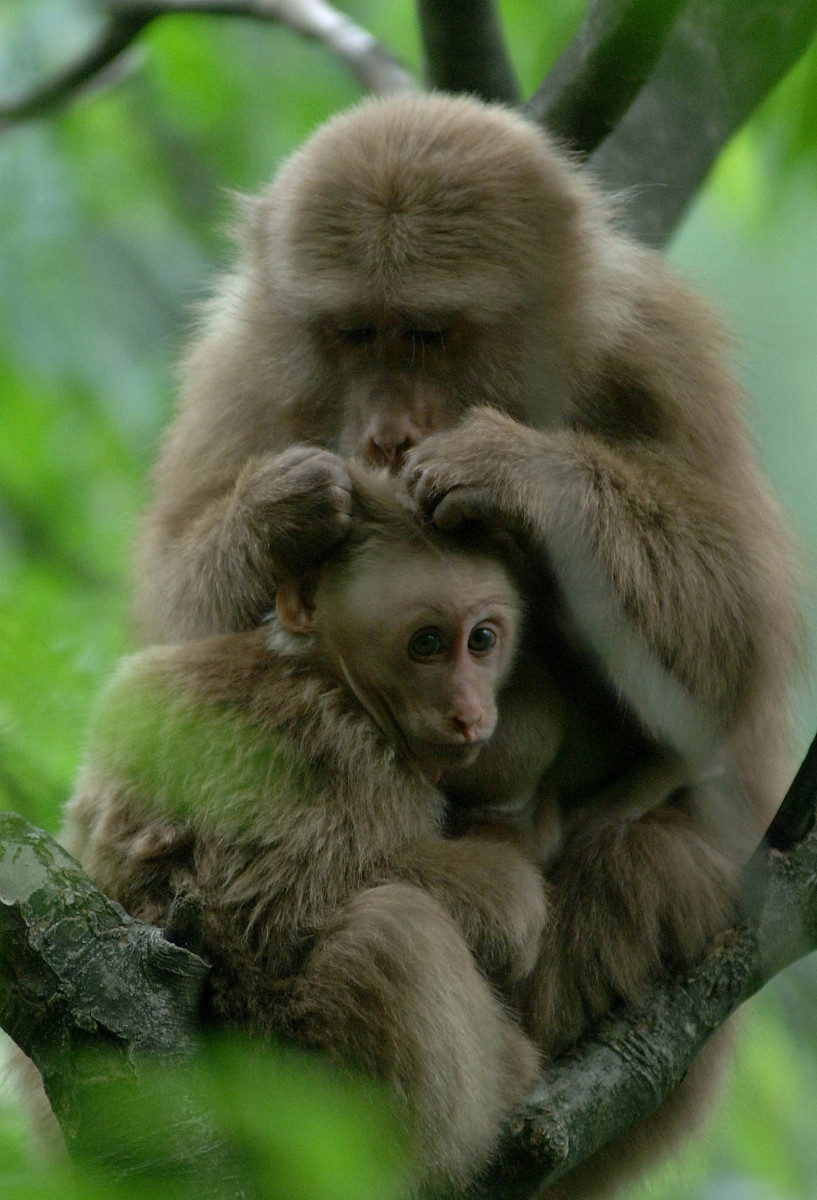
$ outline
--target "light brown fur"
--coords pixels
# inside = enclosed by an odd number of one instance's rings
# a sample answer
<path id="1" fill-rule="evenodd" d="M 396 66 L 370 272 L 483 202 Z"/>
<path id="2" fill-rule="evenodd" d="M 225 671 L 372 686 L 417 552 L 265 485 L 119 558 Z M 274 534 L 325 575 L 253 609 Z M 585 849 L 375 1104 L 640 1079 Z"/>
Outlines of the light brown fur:
<path id="1" fill-rule="evenodd" d="M 428 513 L 469 490 L 486 492 L 556 585 L 574 626 L 614 690 L 655 742 L 701 764 L 714 748 L 724 769 L 720 780 L 678 794 L 635 819 L 591 804 L 571 806 L 552 876 L 554 899 L 535 984 L 526 1002 L 527 1027 L 547 1050 L 568 1045 L 617 998 L 640 1003 L 656 974 L 695 957 L 732 911 L 735 873 L 768 823 L 790 774 L 786 691 L 797 655 L 790 552 L 777 512 L 754 464 L 719 322 L 655 255 L 620 236 L 587 175 L 521 116 L 471 100 L 437 95 L 370 101 L 322 127 L 257 200 L 247 201 L 239 263 L 221 285 L 186 365 L 180 409 L 155 472 L 155 498 L 144 522 L 138 565 L 136 611 L 148 637 L 179 639 L 250 627 L 261 619 L 279 582 L 341 537 L 348 518 L 348 482 L 337 454 L 353 451 L 400 466 Z M 609 1190 L 615 1177 L 614 1155 L 606 1155 L 596 1182 Z M 288 447 L 304 439 L 327 447 L 322 455 Z M 691 1114 L 666 1120 L 665 1131 L 692 1122 Z M 592 1194 L 585 1177 L 575 1195 Z"/>
<path id="2" fill-rule="evenodd" d="M 83 773 L 68 813 L 66 842 L 101 888 L 135 916 L 164 925 L 175 897 L 194 898 L 203 913 L 204 953 L 211 962 L 206 1008 L 215 1021 L 254 1033 L 295 1039 L 386 1081 L 403 1107 L 416 1154 L 419 1181 L 462 1184 L 489 1155 L 504 1120 L 536 1080 L 538 1055 L 488 981 L 514 988 L 533 968 L 546 912 L 541 875 L 510 838 L 471 835 L 456 841 L 443 838 L 444 797 L 428 778 L 448 763 L 473 757 L 494 727 L 494 697 L 509 667 L 520 600 L 506 570 L 490 556 L 451 550 L 396 507 L 380 524 L 358 515 L 345 553 L 278 606 L 288 629 L 268 628 L 142 651 L 124 664 L 102 700 Z M 453 650 L 411 662 L 398 674 L 384 655 L 403 646 L 400 621 L 410 588 L 374 598 L 376 575 L 403 559 L 424 595 L 418 629 L 456 630 L 462 611 L 468 630 L 492 630 L 497 643 L 462 663 Z M 386 735 L 372 715 L 387 683 L 391 687 Z M 346 598 L 361 576 L 370 601 L 367 610 Z"/>

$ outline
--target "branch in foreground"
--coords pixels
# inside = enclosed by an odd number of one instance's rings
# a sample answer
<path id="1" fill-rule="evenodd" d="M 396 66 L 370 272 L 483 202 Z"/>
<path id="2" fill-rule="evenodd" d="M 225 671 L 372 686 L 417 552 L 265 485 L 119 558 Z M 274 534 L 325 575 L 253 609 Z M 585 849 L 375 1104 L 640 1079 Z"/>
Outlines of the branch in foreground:
<path id="1" fill-rule="evenodd" d="M 149 1144 L 128 1147 L 127 1160 L 111 1161 L 111 1147 L 94 1139 L 93 1123 L 84 1119 L 97 1100 L 105 1104 L 112 1075 L 118 1081 L 117 1104 L 141 1105 L 149 1064 L 159 1057 L 179 1061 L 196 1046 L 200 989 L 208 968 L 202 959 L 169 942 L 152 926 L 134 920 L 95 887 L 76 862 L 50 837 L 13 813 L 0 813 L 0 1025 L 36 1063 L 70 1150 L 120 1176 L 137 1175 L 156 1167 L 156 1154 L 169 1153 L 178 1171 L 180 1152 L 201 1177 L 199 1194 L 205 1199 L 250 1197 L 239 1168 L 193 1096 L 180 1095 L 175 1127 L 167 1130 L 166 1147 Z"/>
<path id="2" fill-rule="evenodd" d="M 199 958 L 166 941 L 158 930 L 130 918 L 96 889 L 78 865 L 51 838 L 12 813 L 0 815 L 0 1024 L 39 1065 L 67 1140 L 100 1159 L 98 1147 L 82 1147 L 81 1111 L 93 1082 L 83 1075 L 83 1052 L 104 1049 L 134 1083 L 134 1104 L 139 1102 L 139 1072 L 156 1056 L 184 1057 L 194 1046 L 199 990 L 206 968 Z M 534 1100 L 512 1121 L 496 1164 L 467 1194 L 467 1200 L 523 1200 L 570 1170 L 616 1136 L 651 1114 L 685 1073 L 699 1048 L 736 1008 L 781 969 L 817 947 L 817 832 L 812 833 L 788 855 L 765 853 L 753 922 L 720 937 L 697 969 L 660 987 L 641 1014 L 622 1013 L 602 1025 L 576 1052 L 549 1065 Z M 209 1200 L 247 1196 L 240 1169 L 193 1097 L 181 1106 L 178 1127 L 170 1132 L 174 1169 L 200 1171 Z M 108 1153 L 105 1166 L 118 1176 L 146 1170 L 157 1146 L 144 1147 L 145 1161 L 122 1161 Z"/>
<path id="3" fill-rule="evenodd" d="M 493 0 L 418 0 L 418 12 L 426 59 L 426 76 L 429 86 L 451 92 L 472 93 L 487 101 L 499 101 L 516 105 L 520 99 L 519 87 L 505 44 L 501 25 Z"/>
<path id="4" fill-rule="evenodd" d="M 807 48 L 817 29 L 817 6 L 809 0 L 692 0 L 669 36 L 654 73 L 621 122 L 590 159 L 593 169 L 608 190 L 636 193 L 636 203 L 625 207 L 622 217 L 632 235 L 650 244 L 661 245 L 667 240 L 714 163 L 722 147 Z"/>
<path id="5" fill-rule="evenodd" d="M 367 31 L 323 0 L 109 0 L 109 17 L 96 42 L 70 67 L 27 95 L 0 105 L 0 128 L 25 120 L 48 115 L 86 90 L 103 76 L 150 22 L 166 15 L 194 13 L 217 16 L 243 16 L 284 24 L 303 36 L 321 42 L 342 61 L 365 90 L 378 94 L 417 89 L 416 81 L 401 63 Z"/>
<path id="6" fill-rule="evenodd" d="M 633 102 L 652 72 L 668 34 L 687 0 L 593 0 L 578 33 L 525 106 L 530 115 L 577 150 L 589 154 L 607 137 Z"/>

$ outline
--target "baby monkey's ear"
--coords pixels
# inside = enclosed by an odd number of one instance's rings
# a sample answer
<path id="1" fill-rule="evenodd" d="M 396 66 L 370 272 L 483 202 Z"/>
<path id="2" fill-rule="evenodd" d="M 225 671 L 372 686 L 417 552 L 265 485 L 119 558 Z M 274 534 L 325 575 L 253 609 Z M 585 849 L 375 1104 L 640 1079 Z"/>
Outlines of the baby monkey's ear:
<path id="1" fill-rule="evenodd" d="M 276 612 L 281 625 L 290 632 L 298 634 L 307 634 L 312 632 L 314 627 L 314 593 L 317 580 L 313 575 L 305 578 L 289 579 L 282 582 L 276 592 Z"/>

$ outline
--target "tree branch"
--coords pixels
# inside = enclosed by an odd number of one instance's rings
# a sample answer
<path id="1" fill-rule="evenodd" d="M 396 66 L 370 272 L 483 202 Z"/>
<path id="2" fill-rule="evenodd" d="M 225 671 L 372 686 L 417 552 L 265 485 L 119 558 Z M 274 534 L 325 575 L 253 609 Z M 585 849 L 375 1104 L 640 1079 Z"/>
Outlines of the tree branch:
<path id="1" fill-rule="evenodd" d="M 216 16 L 243 16 L 285 24 L 305 37 L 320 41 L 343 62 L 365 90 L 378 94 L 417 89 L 416 81 L 402 64 L 368 32 L 324 0 L 108 0 L 109 17 L 96 42 L 70 67 L 27 95 L 0 106 L 0 129 L 15 123 L 49 114 L 104 77 L 115 61 L 134 41 L 151 21 L 170 14 L 193 13 Z"/>
<path id="2" fill-rule="evenodd" d="M 133 919 L 94 886 L 76 862 L 54 840 L 15 814 L 0 813 L 0 1025 L 39 1067 L 47 1093 L 71 1151 L 124 1177 L 156 1169 L 157 1157 L 194 1164 L 201 1181 L 198 1194 L 208 1199 L 251 1197 L 241 1169 L 195 1098 L 181 1091 L 173 1128 L 164 1130 L 164 1145 L 131 1143 L 120 1152 L 94 1137 L 95 1122 L 86 1119 L 96 1103 L 105 1102 L 112 1075 L 117 1080 L 116 1102 L 138 1111 L 151 1091 L 149 1064 L 159 1058 L 180 1060 L 190 1054 L 197 1042 L 200 991 L 208 965 L 194 954 L 167 941 L 158 929 Z"/>
<path id="3" fill-rule="evenodd" d="M 817 736 L 815 736 L 804 759 L 775 816 L 755 857 L 757 859 L 764 855 L 766 847 L 783 852 L 789 851 L 802 841 L 815 824 L 815 799 L 817 795 Z"/>
<path id="4" fill-rule="evenodd" d="M 576 36 L 525 106 L 527 113 L 580 152 L 588 154 L 605 139 L 631 105 L 649 77 L 660 55 L 669 32 L 687 0 L 591 0 L 583 22 Z"/>
<path id="5" fill-rule="evenodd" d="M 705 179 L 723 146 L 807 48 L 817 29 L 817 5 L 808 0 L 691 0 L 666 42 L 651 78 L 615 129 L 589 160 L 594 171 L 608 191 L 635 193 L 635 203 L 624 207 L 622 218 L 632 235 L 650 244 L 662 245 L 676 228 L 685 209 Z"/>
<path id="6" fill-rule="evenodd" d="M 805 50 L 817 29 L 817 10 L 810 0 L 685 0 L 645 0 L 595 0 L 578 35 L 527 105 L 530 114 L 591 156 L 592 167 L 608 190 L 634 194 L 635 202 L 624 207 L 621 219 L 635 237 L 658 246 L 667 240 L 727 140 Z M 411 75 L 379 42 L 324 0 L 109 0 L 110 17 L 97 42 L 75 64 L 31 93 L 0 106 L 0 128 L 53 111 L 90 86 L 109 79 L 112 68 L 149 22 L 170 13 L 242 16 L 279 21 L 324 44 L 343 61 L 364 89 L 380 94 L 417 87 Z M 454 91 L 472 91 L 486 98 L 516 103 L 519 93 L 492 0 L 418 0 L 431 85 Z M 747 49 L 756 51 L 747 72 Z"/>
<path id="7" fill-rule="evenodd" d="M 342 61 L 365 90 L 378 94 L 417 89 L 416 81 L 391 53 L 368 32 L 325 0 L 108 0 L 114 13 L 141 13 L 153 18 L 170 13 L 194 13 L 217 16 L 244 16 L 283 24 L 305 37 L 321 42 Z"/>
<path id="8" fill-rule="evenodd" d="M 48 115 L 105 79 L 113 64 L 131 45 L 149 22 L 150 16 L 134 14 L 112 15 L 103 28 L 95 44 L 90 47 L 70 66 L 26 95 L 0 105 L 0 131 L 16 123 Z"/>
<path id="9" fill-rule="evenodd" d="M 534 1097 L 509 1125 L 501 1152 L 489 1171 L 467 1195 L 467 1200 L 527 1200 L 652 1113 L 684 1077 L 698 1051 L 734 1011 L 784 968 L 817 948 L 817 833 L 812 833 L 786 857 L 768 849 L 762 859 L 764 877 L 755 919 L 718 937 L 697 969 L 657 987 L 643 1013 L 622 1012 L 604 1021 L 572 1054 L 547 1066 Z"/>
<path id="10" fill-rule="evenodd" d="M 418 13 L 426 60 L 426 80 L 429 86 L 447 91 L 472 93 L 486 100 L 517 104 L 520 99 L 519 86 L 506 48 L 502 29 L 493 0 L 418 0 Z"/>

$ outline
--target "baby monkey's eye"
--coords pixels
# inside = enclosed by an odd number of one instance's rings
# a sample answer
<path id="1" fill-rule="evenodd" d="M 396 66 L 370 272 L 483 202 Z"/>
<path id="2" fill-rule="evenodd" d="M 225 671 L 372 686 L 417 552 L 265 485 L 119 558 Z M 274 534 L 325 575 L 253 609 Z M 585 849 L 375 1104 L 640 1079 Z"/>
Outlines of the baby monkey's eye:
<path id="1" fill-rule="evenodd" d="M 477 626 L 471 633 L 468 640 L 468 648 L 473 652 L 479 654 L 484 654 L 493 649 L 497 641 L 497 635 L 496 631 L 488 626 Z"/>
<path id="2" fill-rule="evenodd" d="M 409 653 L 416 658 L 429 658 L 442 654 L 445 648 L 444 640 L 439 632 L 435 630 L 420 630 L 412 636 L 409 643 Z"/>

